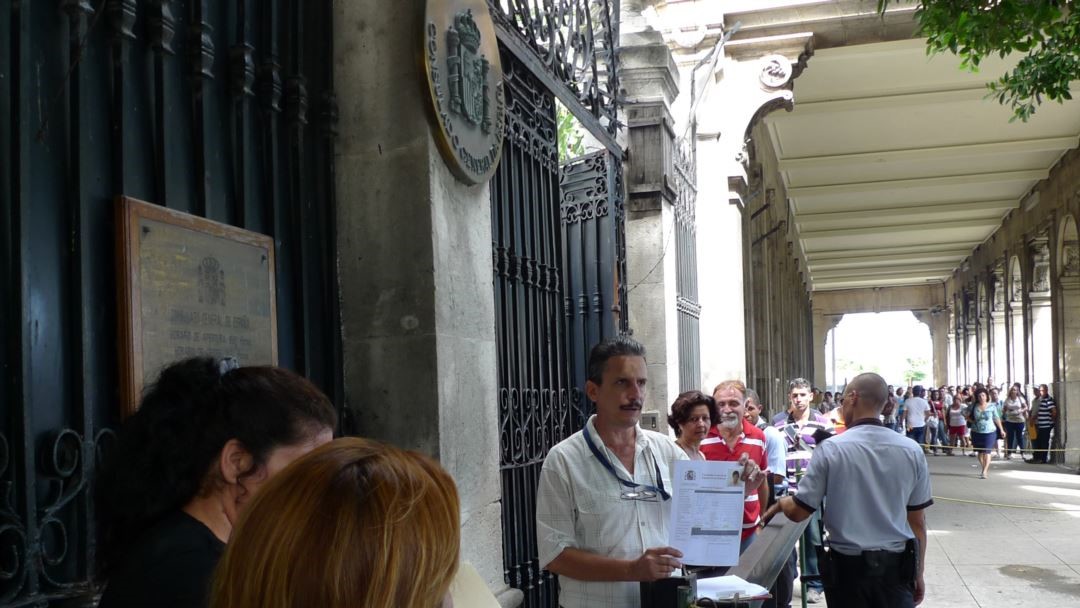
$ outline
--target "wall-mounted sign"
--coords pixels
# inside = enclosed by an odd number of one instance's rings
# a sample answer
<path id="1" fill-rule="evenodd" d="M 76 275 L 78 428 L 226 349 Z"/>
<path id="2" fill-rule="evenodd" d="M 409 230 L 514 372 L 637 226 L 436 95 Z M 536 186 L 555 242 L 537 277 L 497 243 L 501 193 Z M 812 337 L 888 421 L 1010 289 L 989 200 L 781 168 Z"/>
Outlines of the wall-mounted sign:
<path id="1" fill-rule="evenodd" d="M 117 203 L 118 241 L 119 326 L 121 358 L 122 415 L 134 413 L 145 385 L 153 381 L 165 365 L 192 356 L 235 357 L 241 365 L 277 364 L 277 341 L 274 242 L 270 237 L 121 196 Z"/>
<path id="2" fill-rule="evenodd" d="M 505 126 L 505 101 L 502 85 L 503 76 L 495 32 L 486 0 L 428 0 L 426 10 L 423 58 L 431 105 L 437 126 L 435 137 L 446 162 L 457 178 L 471 185 L 485 182 L 491 178 L 500 160 Z"/>

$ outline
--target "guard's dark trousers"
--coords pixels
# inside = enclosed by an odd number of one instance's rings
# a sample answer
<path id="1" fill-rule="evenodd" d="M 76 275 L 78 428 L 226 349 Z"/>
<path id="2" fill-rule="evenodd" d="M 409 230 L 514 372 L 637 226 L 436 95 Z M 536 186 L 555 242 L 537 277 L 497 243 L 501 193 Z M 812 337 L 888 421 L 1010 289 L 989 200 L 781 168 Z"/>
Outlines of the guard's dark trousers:
<path id="1" fill-rule="evenodd" d="M 826 567 L 822 567 L 826 598 L 829 608 L 914 608 L 914 598 L 913 567 L 905 562 L 903 553 L 893 553 L 874 551 L 858 556 L 846 556 L 832 551 L 829 559 L 832 573 L 825 575 Z"/>

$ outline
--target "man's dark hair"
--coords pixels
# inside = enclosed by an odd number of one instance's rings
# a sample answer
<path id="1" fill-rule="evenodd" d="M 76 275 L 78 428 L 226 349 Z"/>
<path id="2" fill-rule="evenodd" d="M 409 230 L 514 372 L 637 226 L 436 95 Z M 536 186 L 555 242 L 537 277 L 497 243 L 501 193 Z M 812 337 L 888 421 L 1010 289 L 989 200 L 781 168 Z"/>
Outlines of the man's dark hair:
<path id="1" fill-rule="evenodd" d="M 646 351 L 644 346 L 630 337 L 621 335 L 616 337 L 606 339 L 595 345 L 590 352 L 587 369 L 587 379 L 597 385 L 602 384 L 603 374 L 608 360 L 619 356 L 646 357 Z"/>
<path id="2" fill-rule="evenodd" d="M 792 379 L 789 383 L 789 393 L 797 388 L 811 389 L 812 386 L 810 382 L 804 378 L 799 377 L 799 378 Z"/>
<path id="3" fill-rule="evenodd" d="M 912 389 L 912 394 L 917 397 L 921 398 L 925 396 L 925 388 L 921 385 L 915 385 Z"/>

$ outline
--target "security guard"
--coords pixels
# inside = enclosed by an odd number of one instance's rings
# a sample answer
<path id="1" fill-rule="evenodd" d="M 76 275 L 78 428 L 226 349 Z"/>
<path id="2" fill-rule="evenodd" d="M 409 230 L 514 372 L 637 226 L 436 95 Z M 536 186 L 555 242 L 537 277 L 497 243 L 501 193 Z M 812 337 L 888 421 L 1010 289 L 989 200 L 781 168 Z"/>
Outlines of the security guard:
<path id="1" fill-rule="evenodd" d="M 925 590 L 923 575 L 926 541 L 925 509 L 932 504 L 930 479 L 922 449 L 915 441 L 885 428 L 878 418 L 889 397 L 886 382 L 878 374 L 866 373 L 858 376 L 848 384 L 840 403 L 847 430 L 819 445 L 795 496 L 784 497 L 766 512 L 766 522 L 780 509 L 792 521 L 803 521 L 824 505 L 823 520 L 830 537 L 819 563 L 829 608 L 910 608 L 922 602 Z"/>

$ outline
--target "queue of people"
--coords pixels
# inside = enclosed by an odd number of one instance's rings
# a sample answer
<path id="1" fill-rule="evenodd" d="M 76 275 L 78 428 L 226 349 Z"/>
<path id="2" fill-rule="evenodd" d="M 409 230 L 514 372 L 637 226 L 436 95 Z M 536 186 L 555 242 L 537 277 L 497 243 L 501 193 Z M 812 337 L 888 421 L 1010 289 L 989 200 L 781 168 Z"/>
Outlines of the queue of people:
<path id="1" fill-rule="evenodd" d="M 361 438 L 332 439 L 337 414 L 327 398 L 305 378 L 275 367 L 241 367 L 230 359 L 193 358 L 168 366 L 121 429 L 101 472 L 97 507 L 106 587 L 100 608 L 159 606 L 166 608 L 242 608 L 452 606 L 449 589 L 458 566 L 460 509 L 455 483 L 439 464 L 425 456 Z M 539 478 L 536 507 L 536 539 L 540 566 L 559 577 L 561 608 L 640 607 L 639 583 L 667 577 L 683 566 L 680 550 L 668 546 L 673 464 L 680 459 L 736 461 L 745 490 L 741 552 L 752 545 L 761 527 L 780 510 L 792 520 L 814 519 L 800 542 L 805 556 L 798 565 L 793 554 L 773 587 L 768 606 L 790 606 L 797 566 L 811 584 L 805 595 L 812 604 L 825 596 L 831 606 L 914 606 L 921 601 L 926 508 L 931 504 L 926 462 L 917 442 L 887 430 L 880 419 L 891 394 L 877 374 L 862 374 L 835 396 L 816 395 L 807 380 L 790 381 L 788 408 L 769 421 L 757 393 L 736 379 L 722 382 L 710 393 L 686 391 L 672 404 L 669 421 L 677 439 L 639 427 L 648 381 L 645 348 L 627 336 L 596 344 L 590 354 L 584 390 L 597 409 L 583 428 L 550 449 Z M 994 419 L 994 409 L 980 401 L 979 420 Z M 907 470 L 902 480 L 884 471 Z M 880 603 L 882 589 L 889 589 L 889 602 Z"/>
<path id="2" fill-rule="evenodd" d="M 928 454 L 960 455 L 977 456 L 980 464 L 979 478 L 987 478 L 992 458 L 1004 459 L 1023 458 L 1025 453 L 1031 453 L 1028 463 L 1043 464 L 1051 462 L 1050 451 L 1053 431 L 1058 415 L 1058 407 L 1046 384 L 1039 385 L 1033 398 L 1029 401 L 1020 382 L 1000 388 L 991 380 L 984 384 L 945 386 L 927 391 L 921 386 L 895 388 L 889 384 L 890 401 L 882 415 L 885 426 L 906 435 L 922 445 Z"/>
<path id="3" fill-rule="evenodd" d="M 821 584 L 807 588 L 806 600 L 817 604 L 823 595 L 832 608 L 911 607 L 922 601 L 926 532 L 924 510 L 932 504 L 926 460 L 918 443 L 884 428 L 880 415 L 890 400 L 885 381 L 875 374 L 859 375 L 841 394 L 827 416 L 815 411 L 813 387 L 803 378 L 790 381 L 788 409 L 768 421 L 761 417 L 763 407 L 756 393 L 736 379 L 719 383 L 709 395 L 697 390 L 682 393 L 672 405 L 668 421 L 677 439 L 640 428 L 639 421 L 648 383 L 645 348 L 626 336 L 598 344 L 590 354 L 585 392 L 597 407 L 583 429 L 551 448 L 540 475 L 536 516 L 540 566 L 558 575 L 562 608 L 635 608 L 640 606 L 639 583 L 665 578 L 683 566 L 681 552 L 667 545 L 670 514 L 671 468 L 675 461 L 688 459 L 742 462 L 745 491 L 741 552 L 751 547 L 761 526 L 781 510 L 792 520 L 815 518 L 801 541 L 805 557 L 799 565 L 792 554 L 772 589 L 766 606 L 790 607 L 796 567 L 801 567 L 803 580 Z M 898 468 L 906 471 L 901 480 L 887 473 Z"/>

